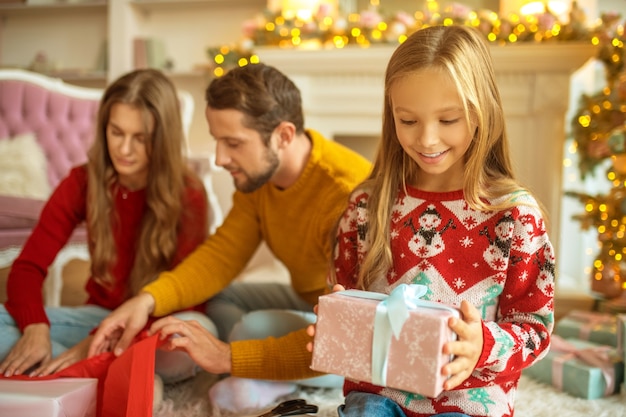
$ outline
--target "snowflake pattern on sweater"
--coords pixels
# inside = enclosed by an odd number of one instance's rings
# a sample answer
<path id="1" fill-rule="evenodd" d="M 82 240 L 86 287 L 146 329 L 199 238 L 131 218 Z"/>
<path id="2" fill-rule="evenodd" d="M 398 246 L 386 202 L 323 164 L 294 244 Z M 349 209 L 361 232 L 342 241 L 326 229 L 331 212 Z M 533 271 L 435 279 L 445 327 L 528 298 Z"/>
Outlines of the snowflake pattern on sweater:
<path id="1" fill-rule="evenodd" d="M 456 306 L 464 299 L 472 303 L 481 312 L 483 323 L 483 351 L 474 372 L 464 383 L 433 398 L 347 379 L 344 388 L 345 395 L 351 391 L 371 392 L 391 398 L 401 406 L 408 417 L 421 417 L 446 412 L 460 412 L 473 416 L 505 417 L 513 415 L 516 389 L 522 370 L 546 355 L 553 326 L 554 269 L 555 265 L 554 253 L 541 214 L 532 195 L 522 192 L 514 196 L 519 205 L 499 212 L 483 212 L 472 209 L 464 199 L 462 191 L 439 193 L 426 192 L 408 187 L 407 194 L 401 191 L 393 207 L 390 232 L 393 265 L 386 277 L 371 284 L 368 290 L 389 294 L 398 284 L 421 284 L 428 287 L 426 299 Z M 363 190 L 357 190 L 352 194 L 348 207 L 339 223 L 334 263 L 338 282 L 348 288 L 355 288 L 361 261 L 368 249 L 365 238 L 368 225 L 366 208 L 368 196 Z"/>

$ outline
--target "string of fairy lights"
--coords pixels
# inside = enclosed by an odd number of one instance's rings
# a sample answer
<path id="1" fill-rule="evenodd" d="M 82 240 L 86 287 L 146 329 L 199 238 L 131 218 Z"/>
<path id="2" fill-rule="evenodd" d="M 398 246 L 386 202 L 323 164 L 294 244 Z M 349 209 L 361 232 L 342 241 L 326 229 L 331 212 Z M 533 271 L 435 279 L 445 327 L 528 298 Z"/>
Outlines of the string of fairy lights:
<path id="1" fill-rule="evenodd" d="M 423 9 L 409 13 L 401 11 L 385 14 L 379 6 L 379 2 L 373 2 L 369 8 L 359 13 L 339 14 L 335 16 L 318 11 L 305 20 L 297 14 L 287 14 L 282 11 L 272 11 L 268 9 L 244 24 L 246 28 L 241 42 L 236 46 L 228 45 L 208 48 L 207 53 L 211 64 L 212 76 L 220 76 L 231 67 L 257 62 L 259 58 L 254 53 L 254 46 L 307 49 L 360 47 L 365 48 L 375 45 L 396 45 L 401 43 L 412 33 L 428 26 L 439 25 L 467 25 L 475 27 L 493 44 L 508 44 L 526 42 L 589 41 L 589 32 L 575 12 L 570 13 L 570 21 L 565 25 L 548 9 L 542 13 L 524 15 L 517 13 L 511 13 L 504 16 L 489 10 L 476 11 L 458 4 L 442 7 L 437 1 L 428 0 Z"/>

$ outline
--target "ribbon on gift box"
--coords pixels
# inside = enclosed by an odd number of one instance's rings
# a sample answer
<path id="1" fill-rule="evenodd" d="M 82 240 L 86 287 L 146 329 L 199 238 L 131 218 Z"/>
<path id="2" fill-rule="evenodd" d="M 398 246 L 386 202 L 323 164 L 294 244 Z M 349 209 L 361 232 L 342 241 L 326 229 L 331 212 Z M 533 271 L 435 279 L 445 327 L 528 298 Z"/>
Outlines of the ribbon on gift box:
<path id="1" fill-rule="evenodd" d="M 579 337 L 584 340 L 589 340 L 589 336 L 592 331 L 600 327 L 616 326 L 616 319 L 613 315 L 587 311 L 575 310 L 568 313 L 567 317 L 578 322 L 581 322 L 579 333 Z"/>
<path id="2" fill-rule="evenodd" d="M 337 293 L 345 296 L 362 298 L 380 301 L 377 306 L 375 315 L 372 351 L 372 384 L 386 386 L 389 347 L 393 336 L 398 339 L 404 324 L 409 317 L 409 312 L 420 307 L 424 308 L 437 309 L 448 311 L 458 317 L 459 313 L 457 309 L 443 304 L 421 299 L 427 293 L 427 287 L 419 284 L 400 284 L 388 295 L 380 293 L 357 290 L 348 290 Z"/>
<path id="3" fill-rule="evenodd" d="M 559 336 L 553 334 L 551 337 L 551 343 L 550 350 L 564 354 L 554 357 L 552 365 L 552 383 L 559 390 L 563 390 L 563 364 L 568 361 L 575 358 L 579 359 L 587 365 L 600 369 L 606 382 L 605 395 L 611 395 L 615 388 L 615 372 L 613 358 L 612 359 L 613 348 L 605 345 L 583 348 L 579 348 L 568 342 Z"/>

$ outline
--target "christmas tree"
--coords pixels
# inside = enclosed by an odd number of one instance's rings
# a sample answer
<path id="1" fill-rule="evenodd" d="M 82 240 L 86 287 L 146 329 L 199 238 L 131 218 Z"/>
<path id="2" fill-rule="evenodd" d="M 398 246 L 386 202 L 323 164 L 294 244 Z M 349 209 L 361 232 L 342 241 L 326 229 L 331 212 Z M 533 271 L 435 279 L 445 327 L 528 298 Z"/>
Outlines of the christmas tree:
<path id="1" fill-rule="evenodd" d="M 606 169 L 606 177 L 610 184 L 610 191 L 605 194 L 592 195 L 585 193 L 566 191 L 566 195 L 577 198 L 584 206 L 584 212 L 574 217 L 580 223 L 583 230 L 596 228 L 600 250 L 593 264 L 591 275 L 591 290 L 607 298 L 613 298 L 621 295 L 626 284 L 626 74 L 624 63 L 624 33 L 620 15 L 611 13 L 602 14 L 600 26 L 594 30 L 592 42 L 598 46 L 597 58 L 605 65 L 606 86 L 594 95 L 582 95 L 579 108 L 572 121 L 572 135 L 577 151 L 581 179 L 594 174 L 602 167 Z"/>

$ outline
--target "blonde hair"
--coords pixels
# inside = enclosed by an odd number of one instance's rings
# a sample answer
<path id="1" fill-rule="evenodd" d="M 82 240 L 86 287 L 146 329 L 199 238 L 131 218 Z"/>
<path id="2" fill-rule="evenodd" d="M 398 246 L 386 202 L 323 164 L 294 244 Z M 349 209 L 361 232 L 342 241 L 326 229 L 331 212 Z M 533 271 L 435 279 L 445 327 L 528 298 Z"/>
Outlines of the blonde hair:
<path id="1" fill-rule="evenodd" d="M 118 185 L 117 174 L 108 151 L 106 132 L 112 106 L 117 103 L 124 103 L 142 110 L 147 141 L 146 150 L 149 159 L 148 180 L 146 191 L 146 212 L 142 220 L 141 228 L 136 246 L 136 255 L 129 279 L 128 296 L 136 294 L 142 286 L 155 278 L 159 272 L 169 268 L 177 249 L 178 230 L 184 210 L 182 201 L 186 184 L 201 184 L 200 180 L 188 169 L 182 154 L 184 136 L 177 93 L 171 81 L 158 70 L 144 69 L 127 73 L 115 81 L 106 89 L 100 103 L 94 143 L 89 152 L 87 222 L 93 277 L 103 285 L 112 285 L 111 268 L 116 260 L 116 250 L 113 231 L 118 225 L 118 219 L 114 210 L 114 200 Z M 151 119 L 155 122 L 152 134 L 148 134 Z"/>
<path id="2" fill-rule="evenodd" d="M 472 208 L 483 211 L 505 209 L 516 204 L 510 199 L 501 199 L 505 195 L 524 190 L 515 179 L 509 152 L 502 106 L 489 51 L 481 35 L 472 28 L 464 26 L 434 26 L 417 31 L 394 51 L 387 66 L 385 78 L 385 93 L 382 134 L 371 174 L 357 189 L 367 190 L 369 195 L 367 204 L 368 220 L 367 235 L 369 250 L 361 263 L 357 286 L 366 289 L 369 283 L 386 274 L 393 264 L 390 246 L 390 228 L 391 210 L 400 187 L 406 188 L 406 179 L 419 178 L 419 166 L 404 152 L 397 137 L 391 103 L 390 89 L 398 80 L 425 69 L 437 69 L 450 76 L 457 88 L 465 109 L 465 115 L 469 126 L 476 126 L 476 131 L 471 144 L 465 155 L 465 173 L 463 181 L 464 197 Z"/>

